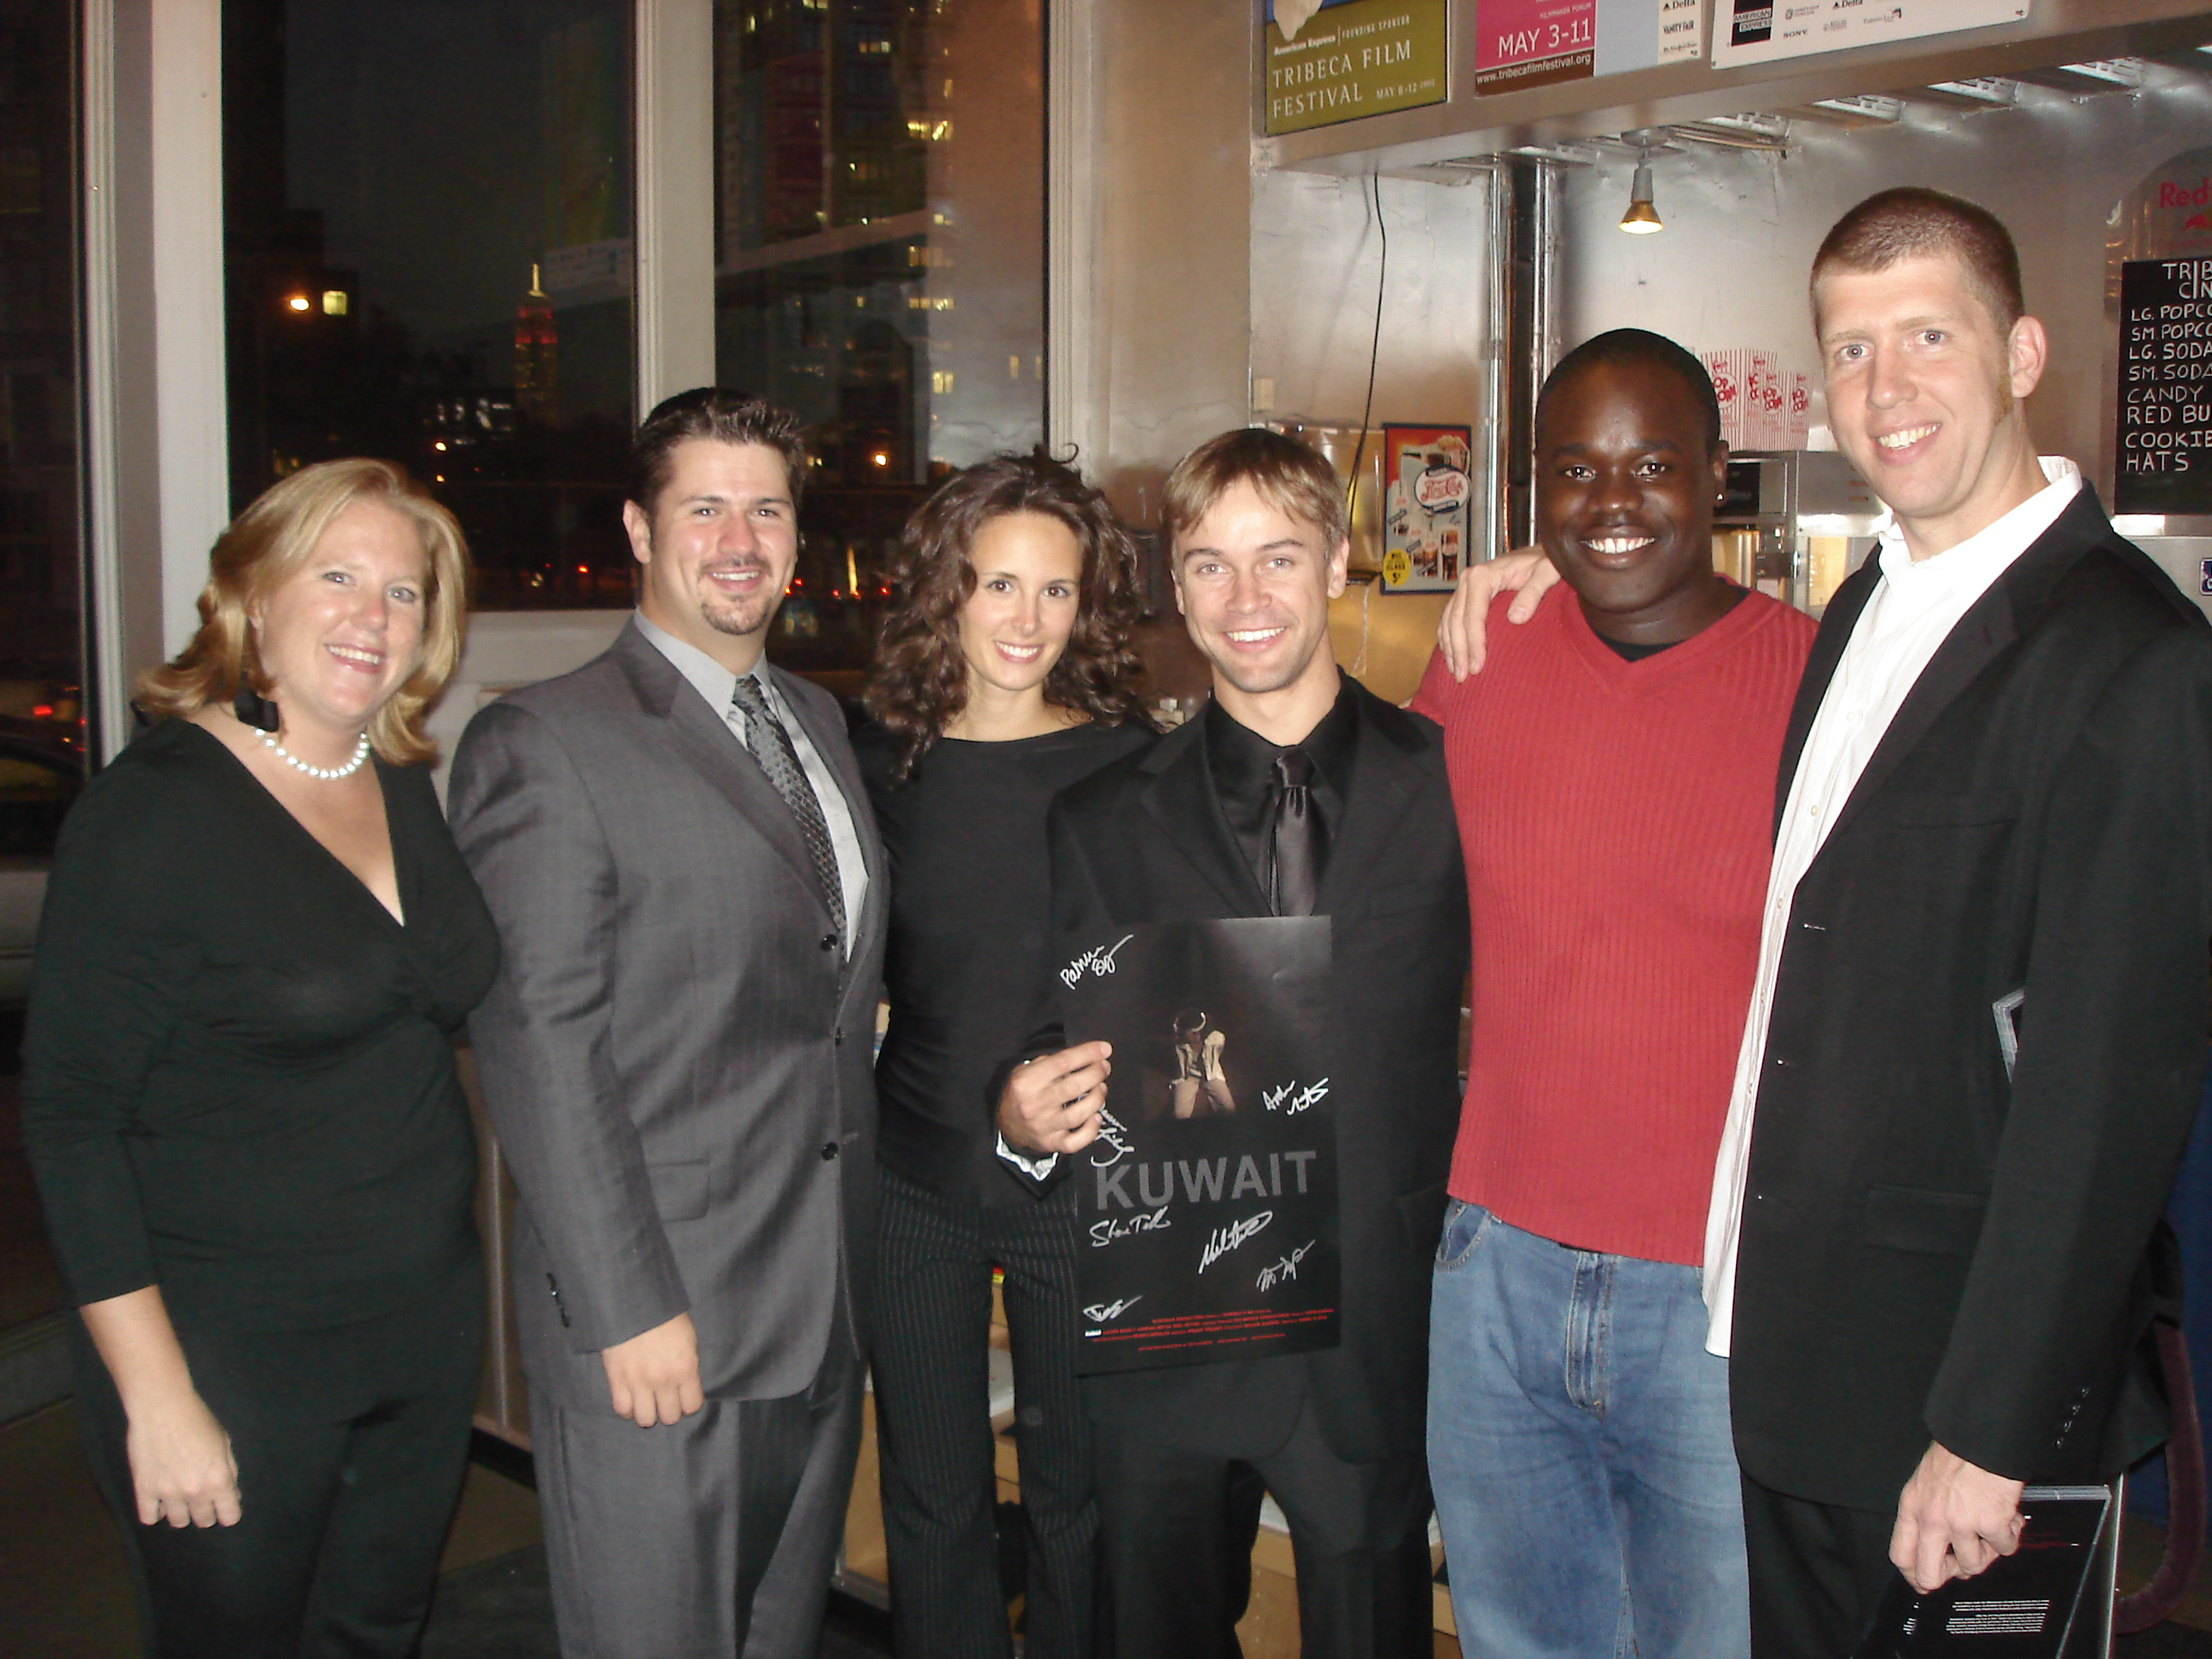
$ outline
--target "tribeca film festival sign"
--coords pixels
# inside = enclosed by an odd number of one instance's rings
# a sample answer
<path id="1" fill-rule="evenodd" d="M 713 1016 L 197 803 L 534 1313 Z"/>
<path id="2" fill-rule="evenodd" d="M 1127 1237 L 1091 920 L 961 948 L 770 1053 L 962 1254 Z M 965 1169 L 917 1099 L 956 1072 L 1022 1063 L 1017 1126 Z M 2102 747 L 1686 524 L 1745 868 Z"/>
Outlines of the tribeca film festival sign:
<path id="1" fill-rule="evenodd" d="M 1263 0 L 1263 131 L 1275 135 L 1445 101 L 1448 91 L 1447 0 Z M 1480 95 L 1702 58 L 1705 48 L 1705 0 L 1476 0 L 1459 9 L 1476 33 L 1475 91 Z"/>
<path id="2" fill-rule="evenodd" d="M 1448 95 L 1447 15 L 1450 0 L 1262 0 L 1262 131 L 1272 136 L 1443 102 Z M 1474 92 L 1477 96 L 1702 59 L 1706 51 L 1705 0 L 1460 0 L 1459 12 L 1475 33 Z M 2028 15 L 2028 0 L 1717 0 L 1712 63 L 1724 68 L 2014 22 Z"/>
<path id="3" fill-rule="evenodd" d="M 1447 0 L 1264 0 L 1264 131 L 1270 136 L 1445 101 L 1447 93 Z"/>

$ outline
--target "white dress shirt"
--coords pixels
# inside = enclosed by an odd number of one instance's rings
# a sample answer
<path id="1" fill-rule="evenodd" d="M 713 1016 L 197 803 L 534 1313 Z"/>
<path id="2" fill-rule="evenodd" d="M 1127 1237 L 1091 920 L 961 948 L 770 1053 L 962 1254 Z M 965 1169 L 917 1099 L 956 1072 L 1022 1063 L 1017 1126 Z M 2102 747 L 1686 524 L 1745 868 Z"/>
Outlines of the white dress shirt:
<path id="1" fill-rule="evenodd" d="M 1042 1181 L 1056 1167 L 1059 1154 L 1048 1152 L 1032 1158 L 1012 1147 L 1001 1133 L 996 1136 L 995 1146 L 997 1156 L 1034 1179 Z"/>
<path id="2" fill-rule="evenodd" d="M 763 660 L 757 662 L 750 675 L 761 687 L 767 704 L 787 730 L 801 767 L 817 799 L 836 859 L 846 918 L 844 951 L 849 958 L 868 889 L 867 868 L 849 805 L 835 776 L 769 677 Z M 642 635 L 670 661 L 723 721 L 749 753 L 752 752 L 744 720 L 732 702 L 738 677 L 689 643 L 678 639 L 637 611 L 634 617 Z"/>
<path id="3" fill-rule="evenodd" d="M 2081 472 L 2069 459 L 2041 458 L 2046 486 L 1999 520 L 1940 554 L 1916 562 L 1893 521 L 1881 531 L 1878 554 L 1881 579 L 1856 622 L 1810 729 L 1792 781 L 1775 845 L 1763 921 L 1759 959 L 1723 1135 L 1720 1143 L 1706 1231 L 1704 1291 L 1710 1315 L 1707 1349 L 1723 1358 L 1729 1352 L 1740 1224 L 1759 1083 L 1764 1067 L 1771 1007 L 1795 891 L 1899 708 L 1944 641 L 1968 611 L 2065 509 L 2081 487 Z"/>

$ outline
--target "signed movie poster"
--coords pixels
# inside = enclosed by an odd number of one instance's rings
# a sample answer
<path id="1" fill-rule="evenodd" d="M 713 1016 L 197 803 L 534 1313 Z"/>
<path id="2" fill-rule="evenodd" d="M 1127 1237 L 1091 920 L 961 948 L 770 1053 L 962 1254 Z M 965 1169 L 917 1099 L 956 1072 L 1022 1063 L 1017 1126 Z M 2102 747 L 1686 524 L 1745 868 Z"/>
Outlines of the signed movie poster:
<path id="1" fill-rule="evenodd" d="M 2117 1528 L 2107 1524 L 2114 1497 L 2110 1487 L 2027 1487 L 2021 1495 L 2021 1531 L 2017 1549 L 1973 1577 L 1953 1580 L 1922 1595 L 1899 1574 L 1893 1573 L 1866 1634 L 1847 1659 L 2055 1659 L 2110 1653 Z"/>
<path id="2" fill-rule="evenodd" d="M 1078 1369 L 1093 1374 L 1334 1347 L 1339 1338 L 1338 1168 L 1327 994 L 1332 938 L 1327 916 L 1162 923 L 1060 935 L 1056 958 L 1067 1041 L 1108 1040 L 1115 1051 L 1105 1117 L 1097 1139 L 1075 1157 L 1083 1230 L 1079 1272 L 1082 1342 Z"/>

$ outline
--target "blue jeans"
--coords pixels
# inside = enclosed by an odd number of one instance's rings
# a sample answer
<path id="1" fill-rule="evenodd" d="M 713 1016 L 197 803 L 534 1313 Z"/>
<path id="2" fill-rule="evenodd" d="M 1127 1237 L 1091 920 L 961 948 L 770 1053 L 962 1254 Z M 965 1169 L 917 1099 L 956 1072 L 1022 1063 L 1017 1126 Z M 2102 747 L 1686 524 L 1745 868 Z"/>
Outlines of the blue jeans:
<path id="1" fill-rule="evenodd" d="M 1448 1211 L 1433 1279 L 1427 1450 L 1462 1649 L 1468 1659 L 1741 1659 L 1749 1652 L 1748 1603 L 1739 1480 L 1731 1441 L 1726 1361 L 1704 1350 L 1706 1318 L 1696 1268 L 1578 1250 L 1508 1225 L 1481 1207 L 1455 1201 Z"/>

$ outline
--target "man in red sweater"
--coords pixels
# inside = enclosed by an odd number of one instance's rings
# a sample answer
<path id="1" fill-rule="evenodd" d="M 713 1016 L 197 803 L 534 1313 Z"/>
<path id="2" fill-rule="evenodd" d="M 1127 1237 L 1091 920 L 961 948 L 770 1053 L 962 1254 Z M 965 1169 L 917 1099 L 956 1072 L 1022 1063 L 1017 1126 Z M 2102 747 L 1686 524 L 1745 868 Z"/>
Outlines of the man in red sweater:
<path id="1" fill-rule="evenodd" d="M 1541 544 L 1565 580 L 1524 628 L 1492 629 L 1488 666 L 1462 684 L 1434 660 L 1412 707 L 1441 722 L 1468 872 L 1474 954 L 1470 1066 L 1433 1288 L 1428 1448 L 1462 1644 L 1487 1659 L 1537 1659 L 1634 1651 L 1646 1659 L 1741 1659 L 1750 1648 L 1744 1549 L 1725 1361 L 1706 1352 L 1699 1274 L 1710 1188 L 1758 956 L 1778 760 L 1793 696 L 1815 629 L 1806 617 L 1723 580 L 1711 567 L 1711 519 L 1727 462 L 1711 383 L 1696 359 L 1662 336 L 1622 329 L 1585 342 L 1553 371 L 1538 404 L 1536 508 Z"/>

